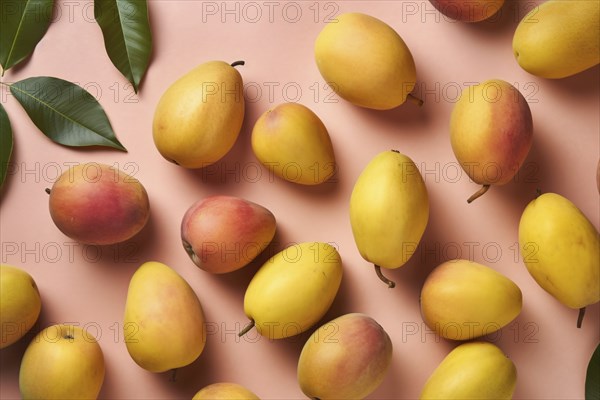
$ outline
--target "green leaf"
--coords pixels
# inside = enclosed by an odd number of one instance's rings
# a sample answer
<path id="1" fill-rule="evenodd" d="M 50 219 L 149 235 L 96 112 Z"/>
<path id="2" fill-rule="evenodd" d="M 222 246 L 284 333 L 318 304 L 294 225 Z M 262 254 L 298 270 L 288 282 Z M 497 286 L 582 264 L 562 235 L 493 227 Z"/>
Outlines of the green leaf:
<path id="1" fill-rule="evenodd" d="M 596 348 L 591 358 L 588 366 L 587 371 L 585 386 L 585 396 L 586 400 L 600 400 L 600 343 Z"/>
<path id="2" fill-rule="evenodd" d="M 1 188 L 6 178 L 9 163 L 11 158 L 13 146 L 13 138 L 12 131 L 9 118 L 3 106 L 0 103 L 0 186 Z"/>
<path id="3" fill-rule="evenodd" d="M 69 146 L 105 146 L 127 151 L 115 136 L 107 116 L 98 101 L 88 92 L 76 84 L 61 79 L 50 77 L 33 77 L 15 83 L 10 86 L 11 92 L 28 114 L 30 118 L 41 131 L 52 140 L 58 143 Z"/>
<path id="4" fill-rule="evenodd" d="M 3 68 L 3 72 L 20 62 L 31 54 L 37 44 L 43 37 L 51 21 L 53 9 L 53 0 L 0 0 L 0 63 Z"/>
<path id="5" fill-rule="evenodd" d="M 132 84 L 136 93 L 143 76 L 149 64 L 152 45 L 152 38 L 148 16 L 147 0 L 94 0 L 94 15 L 103 33 L 106 50 L 111 61 L 117 68 Z"/>

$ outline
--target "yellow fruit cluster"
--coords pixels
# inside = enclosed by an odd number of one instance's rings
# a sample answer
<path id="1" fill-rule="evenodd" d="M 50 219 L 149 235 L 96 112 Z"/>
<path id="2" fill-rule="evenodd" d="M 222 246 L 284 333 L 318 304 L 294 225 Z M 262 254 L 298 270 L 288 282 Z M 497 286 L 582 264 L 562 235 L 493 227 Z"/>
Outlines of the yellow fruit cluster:
<path id="1" fill-rule="evenodd" d="M 420 393 L 422 399 L 511 399 L 517 382 L 517 367 L 498 347 L 480 338 L 506 326 L 522 312 L 523 293 L 513 281 L 493 269 L 470 260 L 458 259 L 444 262 L 431 272 L 421 288 L 420 305 L 423 321 L 442 338 L 464 342 L 451 351 L 432 374 Z M 162 157 L 184 168 L 201 168 L 214 164 L 232 149 L 244 122 L 245 108 L 241 62 L 209 61 L 197 67 L 168 87 L 157 105 L 152 126 L 154 142 Z M 381 270 L 400 268 L 410 260 L 430 221 L 429 193 L 413 159 L 393 149 L 377 154 L 360 173 L 349 198 L 349 219 L 357 250 L 391 289 L 395 285 Z M 383 21 L 358 12 L 339 15 L 317 36 L 313 54 L 322 77 L 340 97 L 357 106 L 378 110 L 397 108 L 408 99 L 421 106 L 423 102 L 412 93 L 416 82 L 416 68 L 411 52 L 398 33 Z M 341 255 L 333 245 L 315 241 L 296 244 L 274 254 L 257 270 L 246 290 L 243 307 L 250 321 L 240 336 L 253 329 L 271 340 L 295 336 L 314 328 L 329 310 L 339 290 L 344 274 Z M 600 301 L 600 239 L 597 229 L 575 205 L 559 194 L 545 193 L 532 200 L 522 213 L 518 234 L 524 265 L 538 284 L 567 307 L 581 310 L 579 326 L 586 306 Z M 492 79 L 465 89 L 455 106 L 449 122 L 451 146 L 458 161 L 473 181 L 483 187 L 467 201 L 474 201 L 492 186 L 507 184 L 519 171 L 533 144 L 533 118 L 527 102 L 517 88 L 500 79 Z M 125 343 L 131 358 L 142 368 L 156 373 L 188 366 L 202 354 L 206 341 L 205 315 L 197 295 L 185 279 L 164 263 L 149 261 L 140 266 L 130 280 L 122 328 L 135 327 L 136 335 Z M 327 322 L 312 332 L 299 357 L 297 378 L 301 389 L 308 397 L 320 400 L 366 398 L 381 384 L 392 362 L 393 340 L 371 316 L 353 312 Z M 599 64 L 599 1 L 548 1 L 524 18 L 514 34 L 513 49 L 519 65 L 528 72 L 544 78 L 564 78 Z M 182 219 L 181 234 L 184 248 L 198 267 L 216 275 L 245 267 L 267 248 L 275 235 L 275 217 L 268 209 L 240 198 L 217 195 L 194 204 Z M 66 234 L 82 243 L 103 244 L 122 242 L 141 230 L 149 217 L 148 195 L 139 181 L 123 179 L 70 179 L 63 175 L 50 191 L 50 209 L 55 223 Z M 333 146 L 324 122 L 307 106 L 287 102 L 264 112 L 253 126 L 251 144 L 257 159 L 278 177 L 300 185 L 319 185 L 332 177 L 336 163 Z M 24 353 L 19 380 L 23 398 L 97 398 L 105 378 L 104 359 L 99 344 L 78 327 L 56 324 L 38 333 Z M 42 299 L 32 276 L 19 268 L 3 265 L 0 270 L 1 348 L 11 345 L 32 329 L 40 313 Z M 455 19 L 473 22 L 491 17 L 503 4 L 494 0 L 478 14 L 461 14 L 461 1 L 432 0 L 436 8 Z M 254 393 L 236 383 L 217 383 L 201 389 L 193 399 L 258 398 Z M 123 200 L 118 211 L 105 210 L 101 192 Z M 83 167 L 75 167 L 68 177 L 78 176 Z M 331 329 L 336 332 L 335 341 L 326 340 Z M 100 167 L 108 178 L 110 166 Z M 470 328 L 452 331 L 450 325 Z"/>

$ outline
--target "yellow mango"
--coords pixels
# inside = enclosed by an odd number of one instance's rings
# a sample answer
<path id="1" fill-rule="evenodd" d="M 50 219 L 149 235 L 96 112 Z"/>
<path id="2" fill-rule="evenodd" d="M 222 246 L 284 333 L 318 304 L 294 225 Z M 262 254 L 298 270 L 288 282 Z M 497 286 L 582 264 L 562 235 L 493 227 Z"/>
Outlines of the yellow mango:
<path id="1" fill-rule="evenodd" d="M 214 383 L 204 387 L 193 396 L 192 400 L 259 400 L 261 399 L 248 389 L 236 383 L 224 382 L 217 383 Z"/>
<path id="2" fill-rule="evenodd" d="M 205 346 L 206 334 L 204 327 L 204 314 L 199 300 L 194 291 L 184 279 L 171 268 L 159 262 L 145 262 L 132 276 L 128 290 L 123 327 L 126 346 L 130 355 L 139 366 L 151 372 L 161 372 L 186 366 L 198 358 Z"/>
<path id="3" fill-rule="evenodd" d="M 252 321 L 240 334 L 241 336 L 254 326 L 260 334 L 271 339 L 278 339 L 296 335 L 309 329 L 321 319 L 330 307 L 339 289 L 343 272 L 341 258 L 336 249 L 327 243 L 307 242 L 290 246 L 273 256 L 260 268 L 252 279 L 246 291 L 244 299 L 244 312 Z"/>
<path id="4" fill-rule="evenodd" d="M 288 181 L 306 185 L 315 185 L 325 182 L 334 174 L 336 167 L 333 147 L 326 127 L 316 114 L 307 107 L 297 103 L 283 103 L 265 112 L 257 121 L 253 129 L 251 140 L 254 153 L 261 163 L 277 176 Z"/>
<path id="5" fill-rule="evenodd" d="M 87 399 L 91 400 L 98 398 L 104 381 L 105 373 L 105 363 L 102 350 L 93 334 L 77 326 L 60 324 L 49 326 L 36 335 L 27 348 L 23 356 L 19 372 L 19 387 L 22 399 L 27 400 L 33 399 L 48 400 Z"/>
<path id="6" fill-rule="evenodd" d="M 16 342 L 20 339 L 33 327 L 39 316 L 41 309 L 41 300 L 38 288 L 33 278 L 24 270 L 8 265 L 0 264 L 0 349 L 4 348 Z"/>
<path id="7" fill-rule="evenodd" d="M 570 201 L 563 196 L 553 193 L 545 193 L 530 202 L 522 214 L 519 225 L 519 242 L 523 259 L 530 274 L 542 288 L 566 306 L 575 309 L 581 309 L 600 300 L 600 240 L 598 231 L 582 212 Z M 577 325 L 581 325 L 582 314 Z"/>
<path id="8" fill-rule="evenodd" d="M 426 382 L 420 396 L 420 400 L 494 400 L 511 399 L 516 385 L 517 371 L 513 362 L 495 345 L 487 342 L 472 342 L 459 345 L 447 355 Z"/>
<path id="9" fill-rule="evenodd" d="M 429 216 L 429 205 L 427 189 L 419 171 L 411 159 L 395 150 L 381 152 L 371 160 L 357 179 L 350 200 L 350 219 L 353 235 L 360 254 L 366 260 L 374 264 L 378 276 L 390 287 L 395 287 L 394 283 L 382 275 L 380 268 L 395 269 L 405 264 L 415 251 L 425 230 Z"/>
<path id="10" fill-rule="evenodd" d="M 397 32 L 386 23 L 374 17 L 359 13 L 346 13 L 338 16 L 323 28 L 316 40 L 314 50 L 316 63 L 321 74 L 330 86 L 339 96 L 356 105 L 367 108 L 383 110 L 394 108 L 404 103 L 416 84 L 416 66 L 410 50 Z"/>
<path id="11" fill-rule="evenodd" d="M 452 260 L 441 264 L 433 270 L 427 278 L 422 288 L 421 295 L 421 312 L 426 324 L 438 334 L 444 338 L 456 340 L 467 340 L 495 332 L 508 324 L 518 316 L 522 308 L 522 293 L 518 286 L 508 278 L 493 269 L 477 263 L 466 260 Z"/>
<path id="12" fill-rule="evenodd" d="M 179 79 L 166 90 L 159 101 L 155 111 L 153 123 L 153 139 L 158 150 L 164 158 L 186 168 L 201 168 L 214 163 L 223 157 L 233 146 L 240 132 L 244 118 L 245 106 L 243 94 L 243 83 L 241 75 L 233 66 L 243 64 L 239 62 L 230 65 L 222 61 L 211 61 L 200 65 Z"/>
<path id="13" fill-rule="evenodd" d="M 600 60 L 600 2 L 596 0 L 549 0 L 532 9 L 521 21 L 514 34 L 512 46 L 515 57 L 520 66 L 529 73 L 540 77 L 554 79 L 563 78 L 574 75 L 599 64 Z"/>

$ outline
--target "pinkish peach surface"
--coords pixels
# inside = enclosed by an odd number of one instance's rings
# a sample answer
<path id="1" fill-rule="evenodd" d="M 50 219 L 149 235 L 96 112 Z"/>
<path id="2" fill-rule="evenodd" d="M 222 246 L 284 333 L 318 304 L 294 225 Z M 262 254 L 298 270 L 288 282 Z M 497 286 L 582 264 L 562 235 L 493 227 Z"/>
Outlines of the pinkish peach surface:
<path id="1" fill-rule="evenodd" d="M 504 3 L 504 0 L 429 0 L 433 6 L 439 10 L 443 14 L 452 20 L 468 22 L 478 22 L 494 16 L 500 9 Z"/>
<path id="2" fill-rule="evenodd" d="M 281 341 L 268 341 L 257 334 L 238 339 L 237 334 L 247 320 L 243 310 L 243 293 L 262 260 L 294 242 L 313 241 L 334 242 L 344 261 L 344 277 L 337 297 L 323 322 L 351 312 L 365 312 L 385 327 L 395 347 L 389 373 L 370 399 L 417 399 L 428 376 L 456 344 L 438 337 L 422 322 L 418 297 L 427 274 L 444 261 L 461 256 L 488 265 L 512 279 L 523 290 L 523 311 L 515 321 L 486 339 L 499 346 L 519 368 L 514 399 L 583 399 L 586 366 L 600 338 L 600 304 L 588 307 L 582 329 L 576 329 L 577 312 L 565 307 L 540 288 L 527 272 L 516 244 L 519 218 L 538 188 L 569 197 L 599 228 L 600 212 L 595 170 L 600 156 L 598 133 L 600 129 L 599 68 L 559 81 L 533 77 L 518 66 L 511 51 L 512 36 L 519 21 L 538 1 L 507 1 L 496 17 L 476 24 L 453 22 L 444 17 L 427 1 L 370 0 L 263 2 L 170 0 L 148 2 L 154 40 L 152 61 L 137 95 L 107 57 L 102 35 L 93 17 L 93 1 L 56 1 L 53 23 L 29 60 L 5 72 L 2 81 L 8 83 L 35 76 L 56 76 L 79 83 L 100 100 L 120 141 L 127 147 L 128 153 L 97 149 L 81 150 L 55 145 L 40 133 L 5 86 L 1 85 L 2 103 L 8 113 L 16 140 L 10 172 L 0 194 L 0 256 L 4 262 L 26 269 L 37 281 L 43 304 L 39 322 L 24 339 L 0 352 L 0 399 L 17 399 L 19 364 L 29 340 L 44 327 L 57 322 L 77 323 L 98 339 L 106 358 L 106 376 L 100 399 L 157 399 L 190 398 L 202 387 L 215 382 L 235 382 L 249 388 L 262 399 L 294 400 L 304 398 L 296 377 L 298 356 L 310 333 Z M 215 59 L 247 61 L 239 70 L 243 77 L 248 110 L 240 137 L 230 153 L 216 165 L 190 172 L 165 161 L 155 148 L 150 130 L 156 103 L 169 84 L 201 62 Z M 393 111 L 377 112 L 356 108 L 335 96 L 322 79 L 313 60 L 314 40 L 325 24 L 341 12 L 364 12 L 383 20 L 399 32 L 411 50 L 418 68 L 415 92 L 426 102 L 421 109 L 408 102 Z M 355 180 L 369 160 L 385 149 L 397 149 L 412 157 L 423 176 L 430 196 L 430 222 L 411 260 L 401 269 L 388 272 L 397 285 L 393 290 L 382 285 L 356 248 L 348 219 L 348 201 Z M 519 88 L 532 110 L 536 131 L 532 149 L 514 180 L 468 205 L 464 199 L 477 188 L 455 159 L 448 136 L 448 120 L 462 88 L 498 76 Z M 137 366 L 125 349 L 122 317 L 129 280 L 134 271 L 146 260 L 162 260 L 186 278 L 202 302 L 208 323 L 206 348 L 195 363 L 172 374 L 151 374 Z M 71 163 L 100 162 L 117 167 L 143 182 L 151 200 L 151 218 L 141 233 L 123 244 L 99 249 L 74 242 L 59 231 L 51 220 L 45 191 Z M 277 218 L 277 233 L 270 249 L 256 258 L 253 264 L 230 274 L 216 276 L 197 269 L 181 246 L 181 218 L 192 203 L 207 196 L 224 194 L 249 199 L 271 210 Z M 328 127 L 339 166 L 331 180 L 318 187 L 301 187 L 274 177 L 254 158 L 249 139 L 254 122 L 268 109 L 284 101 L 298 101 L 314 110 Z M 126 337 L 136 337 L 131 327 Z"/>
<path id="3" fill-rule="evenodd" d="M 144 188 L 138 180 L 116 169 L 103 164 L 90 163 L 76 166 L 68 170 L 55 182 L 50 192 L 49 206 L 52 219 L 58 228 L 67 236 L 82 243 L 102 245 L 114 244 L 126 241 L 139 232 L 147 223 L 149 216 L 149 201 L 148 196 Z"/>
<path id="4" fill-rule="evenodd" d="M 183 246 L 194 263 L 203 270 L 214 273 L 226 273 L 244 267 L 266 248 L 273 238 L 276 228 L 276 221 L 274 215 L 267 209 L 257 204 L 243 199 L 230 196 L 213 196 L 194 203 L 188 210 L 183 218 L 181 228 L 181 235 Z"/>
<path id="5" fill-rule="evenodd" d="M 309 338 L 301 353 L 298 365 L 298 379 L 303 392 L 310 398 L 321 398 L 325 399 L 342 398 L 362 398 L 368 395 L 377 388 L 387 373 L 392 357 L 392 343 L 387 333 L 375 320 L 363 314 L 351 313 L 342 316 L 326 323 Z"/>

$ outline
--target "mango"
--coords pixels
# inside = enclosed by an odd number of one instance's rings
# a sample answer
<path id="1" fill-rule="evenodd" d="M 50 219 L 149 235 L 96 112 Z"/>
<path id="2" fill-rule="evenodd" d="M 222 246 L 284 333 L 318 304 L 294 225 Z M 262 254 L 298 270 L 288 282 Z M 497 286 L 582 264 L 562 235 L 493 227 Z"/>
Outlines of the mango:
<path id="1" fill-rule="evenodd" d="M 154 261 L 145 263 L 139 267 L 132 277 L 129 285 L 126 302 L 123 329 L 127 350 L 134 361 L 141 367 L 152 372 L 161 372 L 186 366 L 196 360 L 204 349 L 206 338 L 203 311 L 199 300 L 194 291 L 184 279 L 167 265 Z"/>
<path id="2" fill-rule="evenodd" d="M 466 201 L 470 203 L 488 191 L 491 185 L 503 185 L 511 181 L 521 167 L 531 148 L 533 135 L 533 124 L 531 112 L 526 100 L 516 88 L 507 82 L 499 79 L 493 79 L 464 89 L 451 114 L 450 127 L 450 136 L 452 148 L 457 159 L 469 177 L 476 183 L 483 187 Z"/>
<path id="3" fill-rule="evenodd" d="M 112 166 L 93 162 L 76 165 L 70 168 L 61 175 L 49 191 L 49 208 L 51 217 L 56 226 L 67 236 L 81 243 L 97 245 L 108 245 L 123 242 L 131 238 L 141 231 L 146 224 L 150 216 L 148 195 L 143 185 L 135 178 Z"/>
<path id="4" fill-rule="evenodd" d="M 407 45 L 396 31 L 386 23 L 372 16 L 360 13 L 346 13 L 337 16 L 321 30 L 315 42 L 314 51 L 317 66 L 323 78 L 338 95 L 351 103 L 361 107 L 380 110 L 391 109 L 403 104 L 408 97 L 421 104 L 423 103 L 410 94 L 413 90 L 416 83 L 416 66 L 412 55 Z"/>
<path id="5" fill-rule="evenodd" d="M 374 264 L 378 275 L 390 288 L 396 284 L 382 275 L 380 268 L 394 269 L 402 266 L 411 258 L 417 247 L 426 228 L 429 216 L 429 205 L 427 189 L 420 173 L 413 161 L 407 156 L 395 150 L 381 152 L 369 162 L 356 181 L 350 199 L 350 221 L 355 242 L 361 255 L 365 260 Z"/>
<path id="6" fill-rule="evenodd" d="M 1 264 L 0 267 L 0 349 L 4 348 L 16 342 L 20 339 L 33 327 L 39 316 L 41 309 L 41 300 L 39 291 L 35 281 L 26 271 L 9 265 Z"/>
<path id="7" fill-rule="evenodd" d="M 504 3 L 504 0 L 430 0 L 431 4 L 443 14 L 453 20 L 467 22 L 479 22 L 490 18 L 495 15 L 500 10 Z"/>
<path id="8" fill-rule="evenodd" d="M 426 324 L 433 330 L 442 337 L 455 340 L 467 340 L 495 332 L 507 325 L 518 316 L 522 308 L 522 293 L 518 286 L 508 278 L 493 269 L 477 263 L 466 260 L 452 260 L 441 264 L 433 270 L 427 278 L 422 288 L 421 295 L 421 313 Z"/>
<path id="9" fill-rule="evenodd" d="M 288 181 L 305 185 L 315 185 L 325 182 L 333 175 L 336 170 L 335 158 L 332 143 L 326 127 L 316 114 L 306 106 L 296 103 L 283 103 L 269 110 L 260 116 L 253 129 L 251 138 L 252 148 L 258 160 L 277 176 Z"/>
<path id="10" fill-rule="evenodd" d="M 494 344 L 486 342 L 470 342 L 459 345 L 448 354 L 428 379 L 420 395 L 420 400 L 493 400 L 512 399 L 517 379 L 517 371 L 513 362 Z"/>
<path id="11" fill-rule="evenodd" d="M 314 332 L 306 342 L 303 348 L 299 359 L 297 372 L 299 384 L 305 395 L 312 399 L 328 400 L 339 399 L 363 399 L 375 390 L 384 380 L 392 360 L 392 343 L 387 333 L 375 320 L 366 315 L 358 313 L 351 313 L 339 317 L 323 325 Z"/>
<path id="12" fill-rule="evenodd" d="M 247 265 L 267 247 L 274 237 L 276 229 L 276 221 L 274 215 L 267 209 L 260 205 L 241 198 L 221 195 L 208 197 L 193 204 L 184 215 L 181 226 L 181 237 L 184 248 L 192 260 L 199 268 L 212 273 L 220 274 L 235 271 Z"/>
<path id="13" fill-rule="evenodd" d="M 105 366 L 103 352 L 93 333 L 86 331 L 80 327 L 69 325 L 54 325 L 44 329 L 31 341 L 22 358 L 19 374 L 19 388 L 23 399 L 57 400 L 76 399 L 97 399 L 103 384 L 105 375 Z"/>
<path id="14" fill-rule="evenodd" d="M 600 301 L 600 239 L 598 231 L 585 215 L 570 200 L 556 193 L 545 193 L 530 202 L 526 207 L 520 219 L 518 235 L 522 258 L 527 269 L 536 282 L 546 291 L 567 307 L 581 310 L 577 326 L 581 326 L 584 311 L 586 306 Z"/>
<path id="15" fill-rule="evenodd" d="M 218 161 L 228 153 L 238 138 L 243 122 L 245 110 L 245 103 L 243 95 L 243 81 L 240 74 L 234 66 L 243 64 L 243 62 L 236 62 L 230 65 L 222 61 L 209 61 L 198 66 L 174 82 L 163 94 L 156 107 L 153 123 L 153 137 L 155 145 L 162 156 L 168 160 L 183 167 L 192 169 L 205 167 Z"/>
<path id="16" fill-rule="evenodd" d="M 600 60 L 600 2 L 585 0 L 549 0 L 532 9 L 520 22 L 515 31 L 512 44 L 514 55 L 518 63 L 525 71 L 540 77 L 552 79 L 558 79 L 571 76 L 598 65 Z"/>
<path id="17" fill-rule="evenodd" d="M 255 394 L 246 388 L 238 384 L 227 382 L 221 382 L 208 385 L 199 391 L 193 396 L 192 400 L 261 400 Z"/>
<path id="18" fill-rule="evenodd" d="M 244 312 L 251 320 L 250 324 L 240 332 L 240 337 L 254 326 L 261 335 L 271 339 L 280 339 L 296 335 L 309 329 L 321 319 L 330 307 L 338 291 L 343 273 L 341 257 L 336 249 L 330 244 L 318 242 L 306 242 L 289 246 L 269 259 L 256 273 L 249 284 L 244 297 Z"/>

